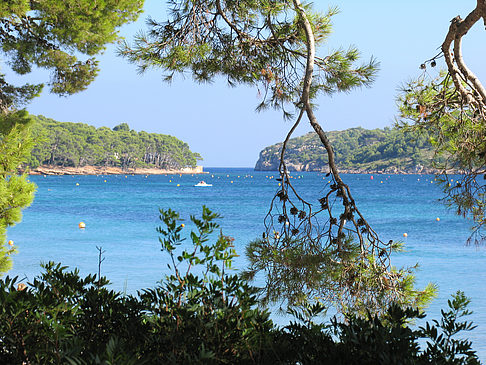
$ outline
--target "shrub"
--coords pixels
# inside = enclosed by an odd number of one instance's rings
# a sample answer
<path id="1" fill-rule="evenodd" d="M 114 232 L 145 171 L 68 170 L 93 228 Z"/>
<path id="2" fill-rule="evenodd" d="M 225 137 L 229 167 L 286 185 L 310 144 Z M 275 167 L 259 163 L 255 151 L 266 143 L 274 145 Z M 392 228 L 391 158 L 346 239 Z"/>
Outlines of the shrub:
<path id="1" fill-rule="evenodd" d="M 104 364 L 330 364 L 334 365 L 375 364 L 480 364 L 469 340 L 456 339 L 457 333 L 475 328 L 471 323 L 458 320 L 471 313 L 466 309 L 469 301 L 460 291 L 449 302 L 449 311 L 442 311 L 442 319 L 433 321 L 417 329 L 412 329 L 408 324 L 411 320 L 425 316 L 415 309 L 403 309 L 396 305 L 391 306 L 381 319 L 369 313 L 365 316 L 347 316 L 343 322 L 333 318 L 330 323 L 318 323 L 313 319 L 325 310 L 320 304 L 306 304 L 290 313 L 296 319 L 284 328 L 277 327 L 269 318 L 269 311 L 258 306 L 257 290 L 238 275 L 227 273 L 236 254 L 232 246 L 233 239 L 220 233 L 214 243 L 210 243 L 213 234 L 219 227 L 215 220 L 218 216 L 203 206 L 202 218 L 190 217 L 196 229 L 190 233 L 191 245 L 184 244 L 179 215 L 171 210 L 161 210 L 160 218 L 165 226 L 159 228 L 162 250 L 169 254 L 171 272 L 156 288 L 143 290 L 135 297 L 107 289 L 108 279 L 92 275 L 81 278 L 77 270 L 69 272 L 60 264 L 50 263 L 43 265 L 43 273 L 25 287 L 15 278 L 7 277 L 0 281 L 0 364 L 60 364 L 81 365 Z M 417 343 L 421 337 L 427 340 L 426 348 L 421 349 Z"/>

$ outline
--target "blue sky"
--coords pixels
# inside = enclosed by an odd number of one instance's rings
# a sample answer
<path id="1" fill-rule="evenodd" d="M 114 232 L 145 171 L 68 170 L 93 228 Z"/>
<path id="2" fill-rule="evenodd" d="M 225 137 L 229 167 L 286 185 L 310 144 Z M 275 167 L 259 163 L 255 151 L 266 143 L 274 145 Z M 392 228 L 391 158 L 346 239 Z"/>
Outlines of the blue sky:
<path id="1" fill-rule="evenodd" d="M 189 78 L 176 77 L 170 85 L 162 81 L 162 71 L 152 71 L 138 76 L 135 66 L 116 56 L 114 46 L 110 46 L 100 58 L 101 71 L 97 79 L 86 91 L 63 99 L 46 92 L 26 108 L 33 114 L 40 114 L 62 121 L 82 122 L 94 125 L 111 127 L 125 121 L 134 129 L 173 135 L 187 142 L 193 151 L 200 153 L 204 159 L 201 164 L 207 167 L 253 167 L 261 150 L 268 145 L 282 141 L 292 123 L 282 120 L 281 114 L 276 112 L 255 113 L 255 108 L 258 102 L 257 90 L 245 87 L 229 88 L 223 80 L 207 85 L 197 85 Z M 435 55 L 447 31 L 451 19 L 457 15 L 466 16 L 476 5 L 476 0 L 411 0 L 405 1 L 347 0 L 343 1 L 314 1 L 315 8 L 325 11 L 329 5 L 338 5 L 342 12 L 334 17 L 334 33 L 327 44 L 318 51 L 323 55 L 335 48 L 355 45 L 361 50 L 364 61 L 374 56 L 381 63 L 379 75 L 373 86 L 330 98 L 322 97 L 318 100 L 319 108 L 316 113 L 324 130 L 340 130 L 352 127 L 379 128 L 392 125 L 396 111 L 395 100 L 399 86 L 408 80 L 421 74 L 418 65 Z M 481 22 L 464 39 L 464 56 L 471 69 L 482 79 L 486 78 L 484 67 L 486 33 Z M 166 19 L 166 5 L 164 0 L 146 0 L 145 11 L 138 22 L 122 27 L 121 34 L 129 41 L 136 32 L 145 29 L 145 19 L 149 15 L 158 20 Z M 45 82 L 49 74 L 39 71 L 18 80 Z M 295 133 L 301 135 L 311 130 L 305 122 Z M 12 77 L 3 64 L 2 71 Z M 445 66 L 440 59 L 437 68 Z"/>

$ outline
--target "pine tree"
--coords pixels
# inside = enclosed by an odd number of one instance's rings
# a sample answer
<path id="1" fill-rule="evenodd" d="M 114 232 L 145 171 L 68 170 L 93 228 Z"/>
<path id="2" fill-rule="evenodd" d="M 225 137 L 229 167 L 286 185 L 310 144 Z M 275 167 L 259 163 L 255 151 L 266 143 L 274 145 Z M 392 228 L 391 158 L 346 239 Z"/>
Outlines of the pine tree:
<path id="1" fill-rule="evenodd" d="M 331 18 L 339 11 L 334 7 L 324 14 L 314 11 L 309 1 L 291 0 L 228 1 L 222 0 L 170 0 L 169 20 L 162 22 L 152 20 L 148 23 L 149 33 L 138 35 L 133 46 L 125 44 L 120 53 L 139 66 L 141 72 L 149 68 L 160 68 L 166 72 L 166 79 L 170 81 L 175 73 L 191 74 L 196 82 L 208 82 L 223 76 L 231 86 L 242 84 L 256 86 L 262 99 L 256 110 L 274 108 L 283 111 L 284 117 L 294 121 L 281 150 L 279 169 L 281 182 L 265 221 L 266 229 L 261 239 L 253 242 L 248 251 L 250 266 L 249 277 L 262 272 L 266 277 L 266 299 L 296 304 L 317 300 L 336 307 L 341 311 L 374 309 L 378 312 L 385 310 L 390 302 L 418 305 L 430 297 L 432 289 L 420 293 L 413 290 L 413 279 L 406 270 L 395 270 L 390 265 L 391 252 L 399 246 L 393 241 L 383 242 L 358 209 L 349 188 L 340 176 L 333 149 L 314 112 L 317 97 L 371 85 L 375 77 L 378 64 L 374 59 L 358 65 L 359 51 L 353 47 L 337 50 L 325 55 L 318 53 L 332 31 Z M 304 119 L 308 121 L 324 147 L 328 163 L 330 184 L 322 186 L 322 195 L 311 201 L 304 200 L 293 185 L 285 161 L 286 147 L 295 129 Z"/>
<path id="2" fill-rule="evenodd" d="M 36 185 L 28 180 L 27 174 L 17 175 L 18 167 L 26 160 L 33 146 L 33 140 L 30 133 L 31 119 L 26 111 L 21 111 L 12 113 L 0 115 L 0 229 L 0 262 L 0 274 L 4 273 L 12 267 L 11 254 L 15 252 L 15 248 L 11 240 L 6 245 L 7 229 L 12 226 L 21 221 L 22 213 L 22 209 L 28 207 L 33 201 Z"/>
<path id="3" fill-rule="evenodd" d="M 94 56 L 102 52 L 108 44 L 118 39 L 118 28 L 125 23 L 135 20 L 142 11 L 143 0 L 108 0 L 102 1 L 80 0 L 50 0 L 42 1 L 17 0 L 0 2 L 0 50 L 4 55 L 4 59 L 14 72 L 23 75 L 30 73 L 34 66 L 52 71 L 49 83 L 51 92 L 65 96 L 84 90 L 94 79 L 98 71 L 98 62 Z M 0 274 L 5 272 L 12 266 L 11 255 L 16 249 L 6 243 L 6 229 L 21 221 L 21 210 L 32 203 L 36 185 L 30 182 L 26 174 L 18 176 L 18 169 L 27 158 L 33 146 L 33 142 L 30 131 L 32 121 L 27 112 L 19 109 L 41 93 L 44 84 L 29 84 L 18 86 L 8 83 L 4 74 L 0 73 Z M 86 57 L 82 61 L 77 57 Z"/>
<path id="4" fill-rule="evenodd" d="M 478 243 L 486 238 L 486 221 L 486 89 L 480 80 L 468 66 L 462 52 L 463 39 L 474 25 L 483 22 L 486 18 L 486 0 L 476 0 L 476 6 L 463 20 L 459 15 L 452 19 L 448 31 L 442 44 L 440 53 L 419 66 L 425 72 L 419 79 L 405 85 L 402 94 L 399 98 L 401 126 L 407 129 L 423 131 L 431 136 L 430 140 L 435 149 L 435 164 L 438 169 L 437 180 L 443 189 L 444 195 L 443 201 L 461 215 L 472 219 L 475 225 L 470 239 Z M 444 59 L 447 70 L 439 72 L 436 78 L 430 77 L 427 67 L 437 67 L 437 61 Z M 454 178 L 455 182 L 451 183 L 449 173 L 460 173 L 459 177 Z"/>

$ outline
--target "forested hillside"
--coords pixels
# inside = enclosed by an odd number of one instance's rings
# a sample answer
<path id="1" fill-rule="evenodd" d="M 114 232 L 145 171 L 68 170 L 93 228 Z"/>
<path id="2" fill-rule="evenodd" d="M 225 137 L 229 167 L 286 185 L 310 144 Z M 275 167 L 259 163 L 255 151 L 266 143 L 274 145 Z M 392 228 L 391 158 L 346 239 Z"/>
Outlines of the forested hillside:
<path id="1" fill-rule="evenodd" d="M 37 144 L 32 153 L 27 165 L 33 168 L 43 165 L 47 165 L 67 167 L 77 167 L 86 165 L 127 168 L 146 167 L 152 167 L 164 169 L 178 169 L 186 167 L 194 167 L 201 156 L 197 153 L 191 152 L 187 143 L 168 135 L 135 131 L 130 129 L 129 124 L 123 123 L 111 129 L 107 127 L 97 128 L 88 124 L 65 122 L 60 122 L 41 116 L 36 116 L 33 131 Z"/>
<path id="2" fill-rule="evenodd" d="M 430 169 L 433 155 L 432 148 L 428 136 L 415 133 L 405 133 L 395 128 L 389 128 L 369 130 L 360 127 L 339 131 L 332 131 L 327 134 L 334 148 L 337 163 L 340 169 L 344 171 L 360 172 L 369 171 L 378 171 L 394 173 L 399 172 L 423 172 Z M 322 144 L 316 134 L 312 132 L 300 137 L 292 138 L 289 142 L 285 157 L 289 170 L 302 171 L 319 171 L 327 169 L 327 155 Z M 266 147 L 260 154 L 260 157 L 255 166 L 255 170 L 278 170 L 280 154 L 282 143 Z"/>

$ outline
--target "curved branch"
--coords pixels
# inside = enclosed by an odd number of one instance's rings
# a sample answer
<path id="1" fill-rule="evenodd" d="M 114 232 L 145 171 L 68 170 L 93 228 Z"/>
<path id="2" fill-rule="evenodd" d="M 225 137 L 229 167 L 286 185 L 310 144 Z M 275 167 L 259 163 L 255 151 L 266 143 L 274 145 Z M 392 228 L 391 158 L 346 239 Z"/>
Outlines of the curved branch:
<path id="1" fill-rule="evenodd" d="M 452 20 L 450 27 L 445 39 L 441 47 L 449 71 L 453 79 L 455 86 L 468 103 L 474 104 L 478 102 L 485 107 L 486 103 L 486 90 L 477 77 L 466 65 L 463 59 L 461 45 L 462 39 L 467 33 L 481 18 L 486 19 L 486 0 L 477 0 L 477 6 L 463 21 L 459 15 Z M 467 82 L 470 87 L 480 96 L 480 98 L 474 97 L 471 92 L 466 89 L 463 82 Z M 451 52 L 452 45 L 454 52 Z"/>

